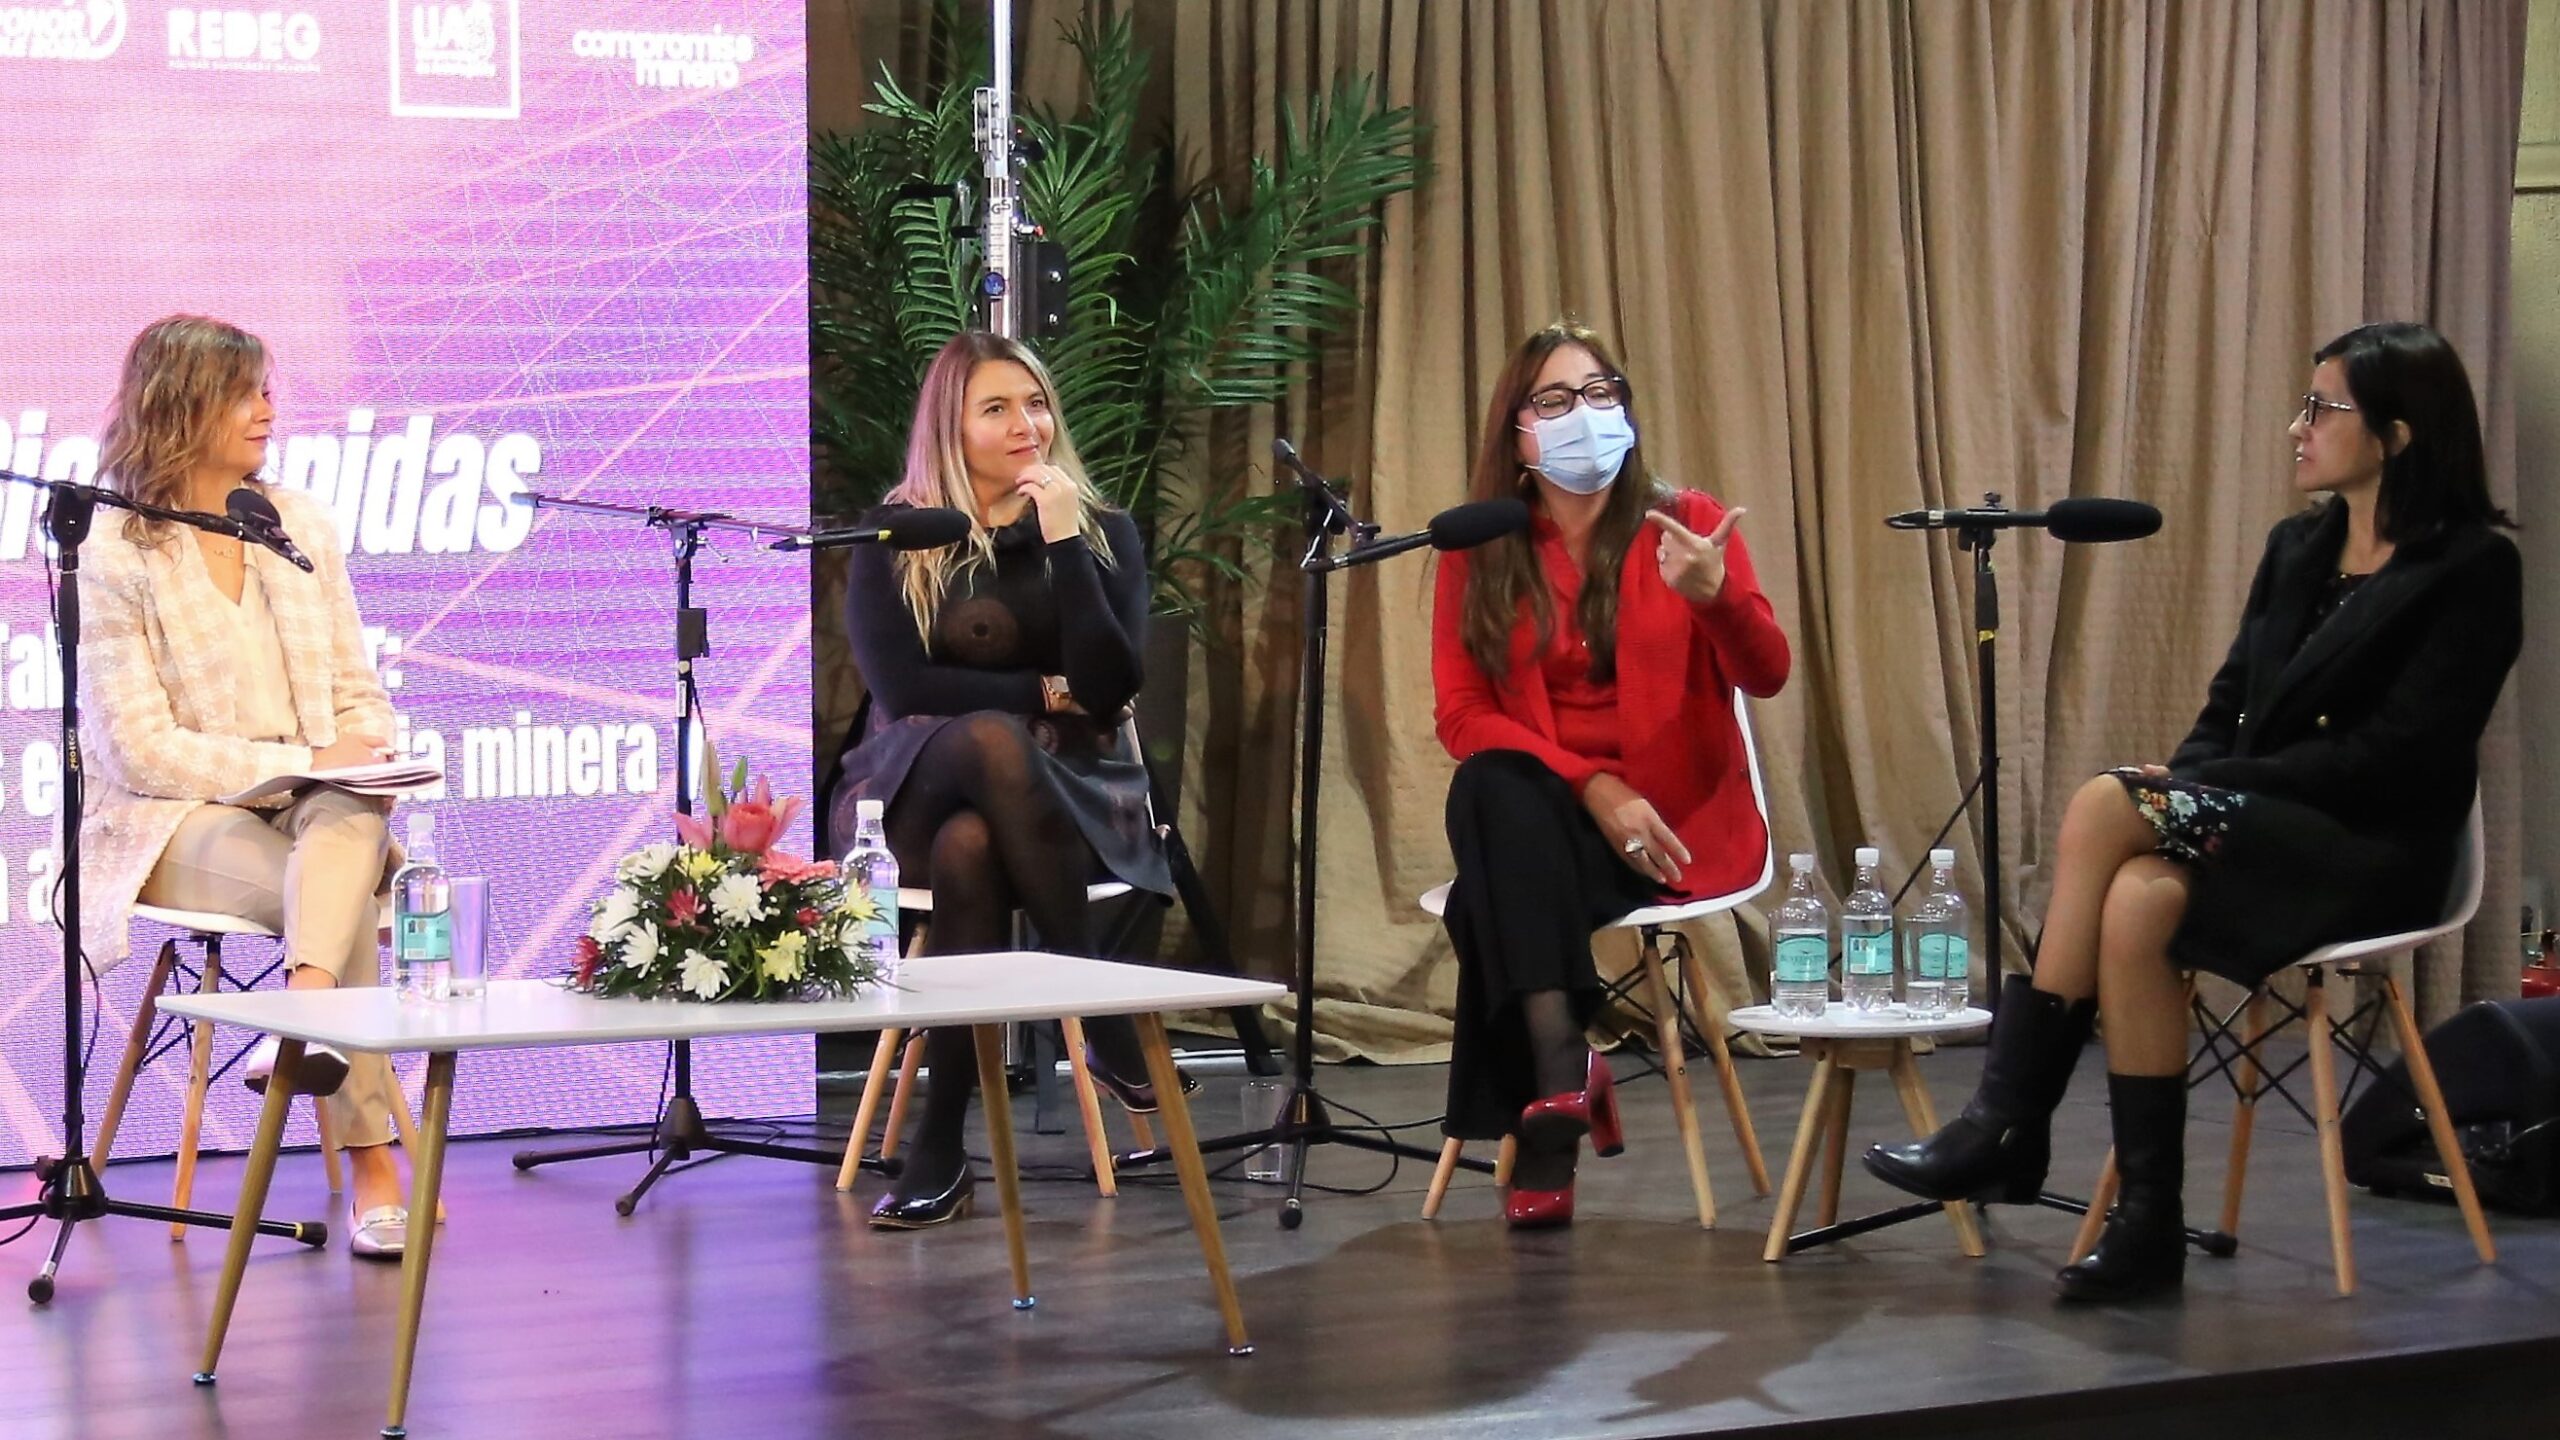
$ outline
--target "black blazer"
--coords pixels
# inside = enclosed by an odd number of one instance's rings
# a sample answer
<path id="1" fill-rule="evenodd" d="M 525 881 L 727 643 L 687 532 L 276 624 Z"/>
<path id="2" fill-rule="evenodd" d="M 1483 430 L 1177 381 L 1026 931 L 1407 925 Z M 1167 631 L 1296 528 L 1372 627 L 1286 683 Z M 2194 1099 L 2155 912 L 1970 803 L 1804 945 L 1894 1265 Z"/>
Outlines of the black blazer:
<path id="1" fill-rule="evenodd" d="M 2306 803 L 2362 833 L 2439 846 L 2463 826 L 2478 782 L 2477 744 L 2522 642 L 2522 587 L 2519 551 L 2504 534 L 2485 526 L 2461 527 L 2427 540 L 2406 543 L 2307 641 L 2301 633 L 2341 554 L 2346 531 L 2346 506 L 2333 500 L 2275 525 L 2249 594 L 2243 621 L 2193 729 L 2168 763 L 2172 773 L 2205 784 Z"/>

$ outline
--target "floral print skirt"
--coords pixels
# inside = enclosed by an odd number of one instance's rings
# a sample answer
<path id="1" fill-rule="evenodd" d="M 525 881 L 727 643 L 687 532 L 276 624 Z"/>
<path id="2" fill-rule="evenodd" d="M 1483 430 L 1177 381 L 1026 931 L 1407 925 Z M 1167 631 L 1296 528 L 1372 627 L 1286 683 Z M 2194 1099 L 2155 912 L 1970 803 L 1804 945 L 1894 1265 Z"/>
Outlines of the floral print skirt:
<path id="1" fill-rule="evenodd" d="M 2209 786 L 2183 779 L 2146 773 L 2138 767 L 2121 767 L 2108 772 L 2121 782 L 2140 813 L 2158 835 L 2157 853 L 2193 868 L 2209 863 L 2224 842 L 2249 797 L 2242 792 Z"/>

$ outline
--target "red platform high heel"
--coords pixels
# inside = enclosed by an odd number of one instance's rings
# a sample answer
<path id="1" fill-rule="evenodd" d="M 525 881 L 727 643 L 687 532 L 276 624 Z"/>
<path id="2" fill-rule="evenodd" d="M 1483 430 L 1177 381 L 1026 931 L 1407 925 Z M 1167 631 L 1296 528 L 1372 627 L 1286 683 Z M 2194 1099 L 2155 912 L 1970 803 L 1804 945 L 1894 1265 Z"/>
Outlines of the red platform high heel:
<path id="1" fill-rule="evenodd" d="M 1591 1056 L 1584 1090 L 1564 1092 L 1531 1103 L 1523 1112 L 1511 1186 L 1505 1202 L 1506 1220 L 1515 1229 L 1544 1228 L 1570 1224 L 1573 1213 L 1573 1181 L 1580 1140 L 1588 1132 L 1598 1156 L 1611 1157 L 1624 1152 L 1623 1132 L 1615 1096 L 1614 1077 L 1604 1058 L 1595 1051 Z"/>
<path id="2" fill-rule="evenodd" d="M 1585 1093 L 1588 1123 L 1595 1154 L 1603 1158 L 1614 1157 L 1624 1152 L 1624 1137 L 1615 1093 L 1614 1076 L 1605 1058 L 1595 1050 L 1591 1055 Z"/>

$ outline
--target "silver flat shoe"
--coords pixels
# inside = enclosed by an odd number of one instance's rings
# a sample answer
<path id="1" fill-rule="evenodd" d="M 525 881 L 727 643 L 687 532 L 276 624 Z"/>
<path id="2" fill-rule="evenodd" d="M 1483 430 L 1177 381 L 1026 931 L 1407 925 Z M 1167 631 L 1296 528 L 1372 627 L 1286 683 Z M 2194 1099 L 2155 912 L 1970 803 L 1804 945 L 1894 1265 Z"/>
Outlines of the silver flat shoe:
<path id="1" fill-rule="evenodd" d="M 379 1260 L 396 1260 L 404 1256 L 408 1213 L 405 1208 L 397 1204 L 378 1206 L 358 1214 L 351 1211 L 354 1227 L 350 1239 L 350 1254 L 359 1258 Z"/>
<path id="2" fill-rule="evenodd" d="M 332 1047 L 315 1043 L 307 1046 L 297 1071 L 295 1093 L 317 1097 L 332 1095 L 339 1090 L 347 1078 L 350 1063 L 345 1055 Z M 264 1094 L 278 1058 L 279 1042 L 271 1036 L 262 1039 L 249 1053 L 243 1068 L 243 1085 L 253 1093 Z"/>

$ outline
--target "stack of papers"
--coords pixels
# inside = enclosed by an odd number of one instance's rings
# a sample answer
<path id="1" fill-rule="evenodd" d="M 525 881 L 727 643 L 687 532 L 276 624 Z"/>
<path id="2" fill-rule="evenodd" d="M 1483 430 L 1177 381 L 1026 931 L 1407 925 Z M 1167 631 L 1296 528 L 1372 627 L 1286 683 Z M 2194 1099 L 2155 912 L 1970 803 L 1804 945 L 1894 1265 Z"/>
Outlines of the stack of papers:
<path id="1" fill-rule="evenodd" d="M 360 795 L 386 796 L 402 794 L 436 786 L 444 780 L 439 768 L 416 760 L 393 760 L 364 765 L 326 768 L 272 777 L 238 792 L 220 797 L 218 803 L 237 806 L 272 796 L 286 794 L 312 784 L 326 784 Z"/>

